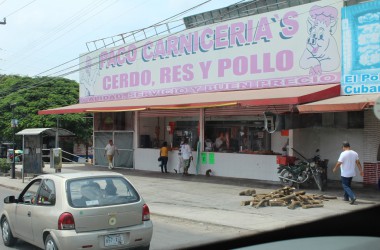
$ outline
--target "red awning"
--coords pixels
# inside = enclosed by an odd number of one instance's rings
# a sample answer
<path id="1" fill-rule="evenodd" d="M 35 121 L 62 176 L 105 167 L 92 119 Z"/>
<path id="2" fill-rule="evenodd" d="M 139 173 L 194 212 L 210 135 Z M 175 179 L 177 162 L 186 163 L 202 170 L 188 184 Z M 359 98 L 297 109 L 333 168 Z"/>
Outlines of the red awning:
<path id="1" fill-rule="evenodd" d="M 356 111 L 360 111 L 371 106 L 373 106 L 376 100 L 380 95 L 380 94 L 368 94 L 366 95 L 340 96 L 307 104 L 299 105 L 297 107 L 300 113 L 316 113 L 333 112 Z"/>
<path id="2" fill-rule="evenodd" d="M 311 102 L 339 96 L 340 92 L 340 84 L 328 84 L 324 85 L 319 85 L 296 87 L 265 89 L 237 91 L 232 91 L 208 93 L 203 93 L 188 95 L 183 95 L 159 97 L 132 99 L 115 101 L 77 104 L 58 108 L 38 111 L 38 114 L 53 114 L 76 113 L 109 112 L 113 112 L 130 111 L 152 109 L 177 109 L 198 108 L 217 107 L 237 105 L 246 106 L 275 105 L 285 105 L 293 104 L 293 105 Z"/>

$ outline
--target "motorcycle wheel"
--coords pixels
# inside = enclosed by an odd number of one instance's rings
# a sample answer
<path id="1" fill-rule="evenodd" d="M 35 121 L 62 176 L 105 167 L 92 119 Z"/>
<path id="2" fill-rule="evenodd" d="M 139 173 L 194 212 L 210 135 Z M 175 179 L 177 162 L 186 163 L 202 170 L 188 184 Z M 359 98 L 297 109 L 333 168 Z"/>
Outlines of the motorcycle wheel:
<path id="1" fill-rule="evenodd" d="M 289 171 L 285 169 L 284 170 L 283 169 L 279 175 L 281 177 L 287 178 L 288 179 L 292 179 L 294 178 L 292 173 Z M 283 186 L 287 186 L 292 187 L 294 184 L 294 182 L 281 178 L 280 177 L 280 181 Z"/>
<path id="2" fill-rule="evenodd" d="M 324 189 L 322 179 L 320 173 L 313 173 L 313 175 L 316 185 L 317 183 L 318 188 L 320 191 L 324 191 Z"/>

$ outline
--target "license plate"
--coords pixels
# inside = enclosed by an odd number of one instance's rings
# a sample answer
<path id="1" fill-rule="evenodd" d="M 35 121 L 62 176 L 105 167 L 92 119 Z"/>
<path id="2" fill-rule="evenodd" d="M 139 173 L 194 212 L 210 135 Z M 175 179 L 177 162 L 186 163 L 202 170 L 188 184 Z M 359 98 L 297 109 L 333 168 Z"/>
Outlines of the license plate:
<path id="1" fill-rule="evenodd" d="M 105 238 L 105 245 L 106 247 L 110 246 L 114 246 L 123 245 L 124 243 L 124 239 L 122 234 L 116 234 L 114 235 L 106 235 Z"/>

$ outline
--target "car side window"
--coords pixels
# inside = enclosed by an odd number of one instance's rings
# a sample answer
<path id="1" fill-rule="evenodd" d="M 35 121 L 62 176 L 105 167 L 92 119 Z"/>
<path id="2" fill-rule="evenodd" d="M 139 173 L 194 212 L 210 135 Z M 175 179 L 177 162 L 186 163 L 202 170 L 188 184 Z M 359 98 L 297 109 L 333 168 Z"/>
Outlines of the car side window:
<path id="1" fill-rule="evenodd" d="M 37 194 L 41 181 L 42 180 L 38 180 L 38 181 L 33 182 L 33 184 L 23 191 L 20 201 L 22 203 L 28 205 L 36 204 L 37 200 Z"/>
<path id="2" fill-rule="evenodd" d="M 53 181 L 49 179 L 46 179 L 42 181 L 41 186 L 38 193 L 37 203 L 38 205 L 51 206 L 55 205 L 56 199 L 56 192 L 55 188 L 54 181 Z"/>

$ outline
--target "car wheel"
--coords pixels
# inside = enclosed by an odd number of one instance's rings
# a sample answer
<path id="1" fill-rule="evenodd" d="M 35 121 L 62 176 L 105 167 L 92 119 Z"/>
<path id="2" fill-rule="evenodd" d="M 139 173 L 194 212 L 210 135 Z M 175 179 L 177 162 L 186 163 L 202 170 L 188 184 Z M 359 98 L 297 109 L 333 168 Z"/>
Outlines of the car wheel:
<path id="1" fill-rule="evenodd" d="M 49 234 L 46 239 L 45 242 L 45 250 L 58 250 L 58 248 L 54 240 L 50 234 Z"/>
<path id="2" fill-rule="evenodd" d="M 2 235 L 3 241 L 5 246 L 12 246 L 16 243 L 17 239 L 18 238 L 13 237 L 9 223 L 7 219 L 8 218 L 4 218 L 1 222 Z"/>

